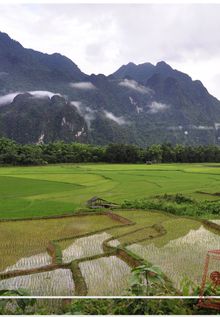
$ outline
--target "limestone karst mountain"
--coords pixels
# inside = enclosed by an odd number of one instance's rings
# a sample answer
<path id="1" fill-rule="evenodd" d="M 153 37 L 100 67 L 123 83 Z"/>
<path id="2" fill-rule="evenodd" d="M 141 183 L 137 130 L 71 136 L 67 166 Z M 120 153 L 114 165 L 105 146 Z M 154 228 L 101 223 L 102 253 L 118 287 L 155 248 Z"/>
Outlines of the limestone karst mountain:
<path id="1" fill-rule="evenodd" d="M 5 136 L 16 140 L 21 143 L 39 143 L 60 140 L 67 142 L 79 141 L 100 144 L 105 144 L 113 142 L 122 143 L 132 143 L 144 146 L 154 143 L 216 144 L 220 143 L 220 102 L 210 94 L 200 81 L 193 81 L 188 75 L 173 69 L 163 61 L 156 64 L 146 63 L 138 65 L 130 63 L 119 68 L 116 72 L 109 76 L 84 74 L 70 59 L 57 53 L 50 55 L 27 49 L 4 33 L 0 33 L 0 136 Z"/>

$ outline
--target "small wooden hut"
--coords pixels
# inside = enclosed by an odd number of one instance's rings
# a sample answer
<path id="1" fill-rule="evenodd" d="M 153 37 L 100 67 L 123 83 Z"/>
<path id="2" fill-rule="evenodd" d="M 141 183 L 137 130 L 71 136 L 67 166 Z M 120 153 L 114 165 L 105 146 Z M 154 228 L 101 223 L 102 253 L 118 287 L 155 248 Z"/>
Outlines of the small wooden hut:
<path id="1" fill-rule="evenodd" d="M 110 202 L 109 202 L 99 197 L 95 196 L 93 197 L 87 201 L 86 205 L 90 208 L 116 208 L 120 205 Z"/>

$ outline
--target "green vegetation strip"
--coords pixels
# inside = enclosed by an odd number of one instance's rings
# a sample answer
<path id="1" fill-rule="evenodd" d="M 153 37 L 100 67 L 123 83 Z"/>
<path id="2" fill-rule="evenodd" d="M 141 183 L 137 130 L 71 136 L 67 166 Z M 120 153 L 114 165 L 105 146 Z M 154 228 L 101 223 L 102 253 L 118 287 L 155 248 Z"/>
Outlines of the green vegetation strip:
<path id="1" fill-rule="evenodd" d="M 219 234 L 220 234 L 220 225 L 218 224 L 204 219 L 204 220 L 202 219 L 201 221 L 204 225 L 206 227 L 209 229 L 212 229 Z"/>
<path id="2" fill-rule="evenodd" d="M 43 220 L 67 218 L 89 216 L 106 215 L 110 215 L 104 211 L 85 211 L 87 212 L 80 211 L 76 211 L 73 213 L 59 215 L 43 216 L 30 217 L 20 218 L 5 218 L 1 219 L 0 217 L 0 222 L 9 222 L 20 221 Z"/>
<path id="3" fill-rule="evenodd" d="M 220 201 L 214 200 L 216 201 L 206 201 L 208 200 L 200 201 L 196 200 L 182 194 L 177 193 L 175 194 L 170 194 L 158 195 L 146 198 L 138 199 L 131 201 L 126 200 L 122 205 L 122 208 L 127 209 L 134 209 L 153 210 L 157 210 L 162 211 L 178 216 L 184 216 L 197 217 L 201 219 L 201 217 L 220 217 Z"/>
<path id="4" fill-rule="evenodd" d="M 62 268 L 69 268 L 69 264 L 51 264 L 49 265 L 40 267 L 31 269 L 19 270 L 9 271 L 4 273 L 0 273 L 0 280 L 4 280 L 9 278 L 14 277 L 28 275 L 38 273 L 46 272 L 51 271 Z"/>
<path id="5" fill-rule="evenodd" d="M 75 286 L 75 295 L 78 296 L 86 296 L 88 291 L 86 283 L 84 278 L 82 274 L 79 266 L 79 262 L 77 261 L 73 261 L 71 264 L 70 268 L 71 268 L 73 278 Z"/>
<path id="6" fill-rule="evenodd" d="M 50 255 L 52 259 L 52 263 L 55 264 L 62 264 L 62 251 L 59 245 L 53 241 L 50 241 L 47 247 L 47 251 L 49 255 Z"/>
<path id="7" fill-rule="evenodd" d="M 145 261 L 140 257 L 126 249 L 127 248 L 121 247 L 120 246 L 116 248 L 117 252 L 116 253 L 117 257 L 124 261 L 126 263 L 131 267 L 133 268 L 142 264 L 146 263 L 146 261 Z"/>

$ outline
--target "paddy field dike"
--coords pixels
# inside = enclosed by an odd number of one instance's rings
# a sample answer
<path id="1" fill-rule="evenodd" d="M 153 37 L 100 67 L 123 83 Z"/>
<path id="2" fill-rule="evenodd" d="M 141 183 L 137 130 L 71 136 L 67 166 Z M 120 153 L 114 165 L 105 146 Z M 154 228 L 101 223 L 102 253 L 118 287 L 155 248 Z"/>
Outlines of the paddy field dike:
<path id="1" fill-rule="evenodd" d="M 152 165 L 136 164 L 75 164 L 51 165 L 39 167 L 0 167 L 0 290 L 26 288 L 31 296 L 118 296 L 127 295 L 132 268 L 144 262 L 154 264 L 160 268 L 177 291 L 183 278 L 188 277 L 197 284 L 201 283 L 206 254 L 208 250 L 220 249 L 220 214 L 210 215 L 205 213 L 195 217 L 184 214 L 177 214 L 158 209 L 148 208 L 143 209 L 126 207 L 125 200 L 134 201 L 167 195 L 182 194 L 190 200 L 200 202 L 220 202 L 220 164 L 156 164 Z M 111 210 L 100 209 L 91 210 L 86 207 L 86 202 L 94 195 L 118 204 L 118 208 Z M 218 270 L 218 266 L 209 269 Z"/>

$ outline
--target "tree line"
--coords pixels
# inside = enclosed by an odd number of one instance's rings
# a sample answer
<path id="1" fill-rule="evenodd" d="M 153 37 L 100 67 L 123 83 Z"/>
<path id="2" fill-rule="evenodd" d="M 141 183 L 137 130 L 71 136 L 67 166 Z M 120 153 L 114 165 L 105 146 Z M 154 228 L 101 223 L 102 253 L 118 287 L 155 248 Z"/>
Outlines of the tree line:
<path id="1" fill-rule="evenodd" d="M 89 144 L 71 143 L 65 143 L 61 141 L 45 144 L 24 144 L 26 145 L 19 144 L 10 139 L 0 138 L 0 165 L 39 165 L 55 163 L 72 163 L 95 162 L 120 163 L 145 163 L 149 164 L 158 163 L 187 163 L 210 162 L 220 162 L 220 147 L 215 145 L 208 145 L 192 146 L 164 144 L 162 145 L 152 145 L 145 148 L 141 148 L 135 145 L 117 144 L 110 144 L 106 146 L 98 146 Z"/>

